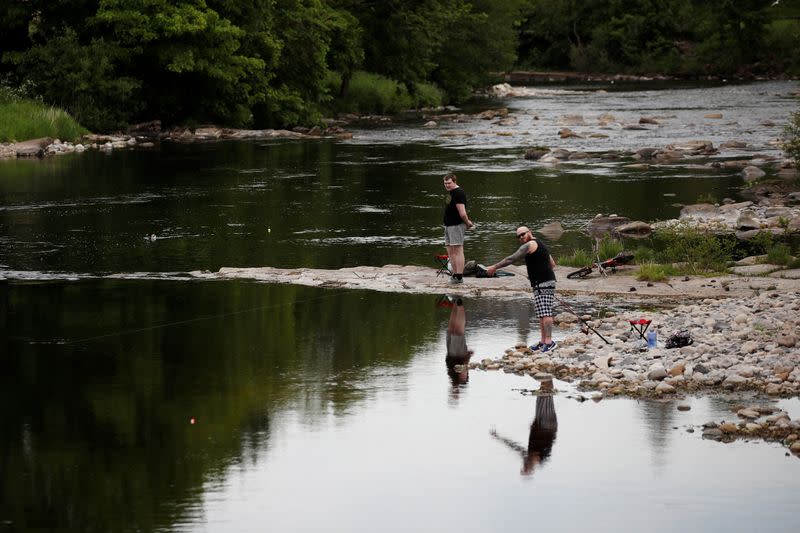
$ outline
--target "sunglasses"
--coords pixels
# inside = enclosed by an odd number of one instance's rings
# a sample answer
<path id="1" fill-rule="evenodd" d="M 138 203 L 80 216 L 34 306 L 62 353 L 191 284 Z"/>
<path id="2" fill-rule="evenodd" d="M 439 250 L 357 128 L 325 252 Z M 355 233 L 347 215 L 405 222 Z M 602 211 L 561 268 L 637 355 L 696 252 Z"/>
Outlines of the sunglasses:
<path id="1" fill-rule="evenodd" d="M 518 239 L 524 237 L 528 232 L 522 232 L 524 233 L 520 233 L 516 234 L 516 236 Z"/>

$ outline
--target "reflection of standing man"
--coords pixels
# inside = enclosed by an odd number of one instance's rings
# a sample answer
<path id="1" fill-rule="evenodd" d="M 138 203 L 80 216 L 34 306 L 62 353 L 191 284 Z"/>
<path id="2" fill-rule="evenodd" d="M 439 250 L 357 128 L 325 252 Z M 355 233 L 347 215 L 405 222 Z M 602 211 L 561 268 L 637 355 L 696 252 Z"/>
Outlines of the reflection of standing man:
<path id="1" fill-rule="evenodd" d="M 444 213 L 445 237 L 445 244 L 452 267 L 452 276 L 450 282 L 455 284 L 463 283 L 463 271 L 465 262 L 464 245 L 466 229 L 471 229 L 474 225 L 466 213 L 467 195 L 457 184 L 457 177 L 453 174 L 449 174 L 444 177 L 444 186 L 448 192 Z"/>
<path id="2" fill-rule="evenodd" d="M 524 260 L 527 268 L 527 272 L 534 294 L 534 300 L 536 316 L 540 319 L 541 338 L 539 342 L 530 348 L 535 351 L 547 352 L 555 348 L 556 344 L 552 339 L 553 315 L 553 306 L 555 298 L 556 277 L 554 272 L 555 262 L 546 247 L 534 237 L 530 229 L 524 225 L 516 229 L 517 239 L 522 243 L 516 252 L 497 263 L 487 268 L 487 276 L 494 276 L 497 269 L 502 268 L 518 261 Z"/>
<path id="3" fill-rule="evenodd" d="M 530 428 L 529 440 L 526 448 L 509 439 L 498 435 L 493 428 L 490 434 L 514 450 L 519 452 L 522 458 L 523 465 L 520 474 L 525 475 L 531 475 L 537 465 L 543 464 L 550 456 L 558 428 L 558 424 L 552 394 L 553 386 L 552 379 L 542 382 L 535 404 L 535 416 Z"/>
<path id="4" fill-rule="evenodd" d="M 447 352 L 446 359 L 446 364 L 448 372 L 454 386 L 467 383 L 468 379 L 468 368 L 469 362 L 472 352 L 468 350 L 465 338 L 465 327 L 466 317 L 462 299 L 457 297 L 454 305 L 451 309 L 446 335 Z"/>

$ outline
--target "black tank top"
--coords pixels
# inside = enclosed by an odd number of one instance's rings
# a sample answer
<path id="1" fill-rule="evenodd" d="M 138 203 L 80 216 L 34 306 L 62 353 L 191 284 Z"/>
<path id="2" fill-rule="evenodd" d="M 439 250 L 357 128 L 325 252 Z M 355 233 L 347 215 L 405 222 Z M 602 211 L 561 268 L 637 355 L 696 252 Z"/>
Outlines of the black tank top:
<path id="1" fill-rule="evenodd" d="M 550 264 L 550 253 L 543 243 L 537 239 L 537 248 L 535 253 L 525 255 L 525 261 L 530 282 L 533 288 L 538 284 L 543 282 L 556 280 L 555 274 Z"/>

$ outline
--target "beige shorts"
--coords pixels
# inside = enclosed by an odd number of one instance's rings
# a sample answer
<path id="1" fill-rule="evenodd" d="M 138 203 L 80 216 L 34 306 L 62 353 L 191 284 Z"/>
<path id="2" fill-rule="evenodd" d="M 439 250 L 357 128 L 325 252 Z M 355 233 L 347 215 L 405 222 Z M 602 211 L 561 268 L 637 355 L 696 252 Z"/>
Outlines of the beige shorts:
<path id="1" fill-rule="evenodd" d="M 460 245 L 463 246 L 465 239 L 466 225 L 464 223 L 454 226 L 445 226 L 445 246 L 456 246 Z"/>

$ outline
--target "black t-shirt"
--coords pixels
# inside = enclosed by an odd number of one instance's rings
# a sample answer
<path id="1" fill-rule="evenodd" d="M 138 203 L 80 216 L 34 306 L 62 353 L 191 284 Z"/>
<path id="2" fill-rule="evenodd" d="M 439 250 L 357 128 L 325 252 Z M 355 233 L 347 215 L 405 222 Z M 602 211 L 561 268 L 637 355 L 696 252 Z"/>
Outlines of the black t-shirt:
<path id="1" fill-rule="evenodd" d="M 548 281 L 556 281 L 555 274 L 550 264 L 550 255 L 549 251 L 543 243 L 537 239 L 537 249 L 534 253 L 526 255 L 525 260 L 528 274 L 531 286 Z"/>
<path id="2" fill-rule="evenodd" d="M 456 204 L 464 204 L 465 208 L 467 204 L 467 197 L 465 192 L 460 187 L 450 190 L 446 198 L 444 214 L 444 226 L 454 226 L 463 223 L 457 209 Z"/>

